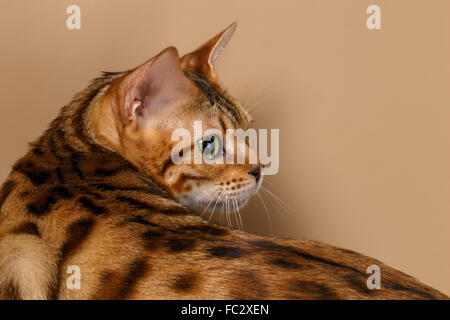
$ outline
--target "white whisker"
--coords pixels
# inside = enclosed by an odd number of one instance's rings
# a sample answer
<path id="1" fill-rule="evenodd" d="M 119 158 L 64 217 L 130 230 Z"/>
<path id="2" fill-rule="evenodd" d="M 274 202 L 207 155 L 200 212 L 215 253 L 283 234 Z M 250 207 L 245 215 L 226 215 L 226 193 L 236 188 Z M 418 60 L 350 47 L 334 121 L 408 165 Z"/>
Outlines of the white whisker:
<path id="1" fill-rule="evenodd" d="M 258 191 L 257 193 L 256 193 L 258 197 L 263 205 L 265 210 L 265 212 L 268 218 L 270 230 L 272 237 L 273 235 L 273 231 L 272 220 L 269 213 L 266 205 Z"/>
<path id="2" fill-rule="evenodd" d="M 266 96 L 263 96 L 257 100 L 254 104 L 247 108 L 247 112 L 249 113 L 253 113 L 257 110 L 257 106 L 262 102 L 268 97 L 268 95 L 264 95 Z"/>
<path id="3" fill-rule="evenodd" d="M 220 194 L 217 200 L 216 201 L 211 214 L 209 218 L 208 222 L 210 222 L 214 214 L 214 212 L 216 208 L 217 204 L 220 200 L 224 192 L 224 191 L 223 189 L 220 193 Z"/>
<path id="4" fill-rule="evenodd" d="M 216 192 L 209 202 L 207 206 L 204 210 L 200 216 L 202 217 L 207 211 L 209 207 L 213 201 L 220 192 L 222 190 L 220 190 Z"/>
<path id="5" fill-rule="evenodd" d="M 223 222 L 222 222 L 224 219 L 224 209 L 226 205 L 226 201 L 223 201 L 221 209 L 219 222 L 223 224 Z"/>
<path id="6" fill-rule="evenodd" d="M 235 198 L 234 196 L 234 200 L 236 208 L 237 215 L 239 219 L 239 223 L 237 224 L 240 224 L 240 230 L 243 230 L 243 224 L 240 212 L 239 207 L 237 200 L 236 196 Z"/>
<path id="7" fill-rule="evenodd" d="M 247 99 L 245 101 L 243 105 L 246 106 L 250 101 L 250 100 L 258 94 L 265 89 L 269 87 L 269 85 L 265 85 L 263 86 L 262 86 L 249 95 Z"/>
<path id="8" fill-rule="evenodd" d="M 286 218 L 288 214 L 285 211 L 287 210 L 279 203 L 278 203 L 274 197 L 268 193 L 264 189 L 260 189 L 265 192 L 261 192 L 261 196 L 264 197 L 264 195 L 268 203 L 268 207 L 270 208 L 272 213 L 274 213 L 279 214 L 282 218 Z"/>
<path id="9" fill-rule="evenodd" d="M 233 225 L 231 219 L 230 205 L 229 204 L 230 198 L 227 197 L 227 206 L 226 213 L 228 224 L 230 228 L 233 228 Z"/>
<path id="10" fill-rule="evenodd" d="M 269 194 L 275 199 L 278 200 L 279 203 L 284 206 L 285 211 L 289 214 L 292 214 L 292 208 L 285 202 L 276 195 L 266 187 L 262 186 L 261 185 L 261 189 L 268 193 Z"/>
<path id="11" fill-rule="evenodd" d="M 240 228 L 237 216 L 237 210 L 235 200 L 235 196 L 232 196 L 230 200 L 233 208 L 232 213 L 234 217 L 234 221 L 235 220 L 237 225 L 237 229 L 241 229 Z"/>
<path id="12" fill-rule="evenodd" d="M 226 194 L 225 203 L 225 216 L 228 227 L 231 227 L 229 226 L 230 222 L 229 224 L 228 209 L 228 197 Z"/>

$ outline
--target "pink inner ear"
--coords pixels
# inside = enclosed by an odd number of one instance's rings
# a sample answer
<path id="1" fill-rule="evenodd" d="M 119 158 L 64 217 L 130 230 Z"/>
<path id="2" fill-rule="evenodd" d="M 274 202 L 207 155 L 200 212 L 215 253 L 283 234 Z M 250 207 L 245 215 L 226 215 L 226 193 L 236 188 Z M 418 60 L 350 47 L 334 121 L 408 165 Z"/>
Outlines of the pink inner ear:
<path id="1" fill-rule="evenodd" d="M 191 96 L 193 91 L 193 85 L 185 76 L 181 68 L 178 56 L 175 50 L 167 50 L 158 57 L 140 83 L 136 91 L 136 98 L 137 98 L 143 101 L 144 107 L 149 107 L 156 110 L 162 108 L 179 100 Z"/>
<path id="2" fill-rule="evenodd" d="M 142 110 L 139 109 L 142 109 L 142 101 L 134 99 L 129 109 L 128 119 L 131 120 L 136 116 L 142 114 Z"/>
<path id="3" fill-rule="evenodd" d="M 122 81 L 120 91 L 125 91 L 128 98 L 124 99 L 124 113 L 129 121 L 138 116 L 142 116 L 150 112 L 142 112 L 144 108 L 152 113 L 181 100 L 191 99 L 195 97 L 198 91 L 194 85 L 186 78 L 181 68 L 180 62 L 177 50 L 173 47 L 169 47 L 158 55 L 134 70 Z M 127 103 L 125 101 L 132 101 Z"/>

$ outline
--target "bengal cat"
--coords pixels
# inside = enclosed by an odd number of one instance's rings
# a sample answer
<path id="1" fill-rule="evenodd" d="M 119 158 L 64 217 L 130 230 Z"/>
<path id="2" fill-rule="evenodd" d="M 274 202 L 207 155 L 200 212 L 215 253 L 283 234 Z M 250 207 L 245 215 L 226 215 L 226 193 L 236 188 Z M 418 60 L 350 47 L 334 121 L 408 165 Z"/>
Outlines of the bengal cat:
<path id="1" fill-rule="evenodd" d="M 27 154 L 16 162 L 0 193 L 0 298 L 8 299 L 447 299 L 445 295 L 378 261 L 354 252 L 311 241 L 266 238 L 205 222 L 200 215 L 218 192 L 237 199 L 236 205 L 243 206 L 257 190 L 262 179 L 260 166 L 248 164 L 174 164 L 170 155 L 174 145 L 170 134 L 177 128 L 192 128 L 193 120 L 201 120 L 205 127 L 223 131 L 228 128 L 248 128 L 251 121 L 243 106 L 219 87 L 214 64 L 236 28 L 235 23 L 195 51 L 179 58 L 176 48 L 170 47 L 132 71 L 104 74 L 75 96 L 61 111 L 41 137 L 31 144 Z M 366 267 L 375 264 L 381 268 L 381 289 L 368 290 Z M 81 287 L 77 289 L 67 287 L 68 266 L 78 266 L 81 273 Z M 183 153 L 202 147 L 195 142 L 184 146 Z M 221 198 L 217 210 L 225 203 Z"/>

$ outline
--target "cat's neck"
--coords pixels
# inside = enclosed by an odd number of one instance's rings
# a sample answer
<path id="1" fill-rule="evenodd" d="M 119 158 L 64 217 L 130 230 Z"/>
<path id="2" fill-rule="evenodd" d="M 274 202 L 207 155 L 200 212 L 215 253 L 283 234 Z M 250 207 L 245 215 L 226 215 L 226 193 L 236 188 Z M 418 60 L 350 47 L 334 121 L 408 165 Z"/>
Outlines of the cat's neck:
<path id="1" fill-rule="evenodd" d="M 41 188 L 60 186 L 84 191 L 95 190 L 104 190 L 108 191 L 121 190 L 138 190 L 144 194 L 152 195 L 154 199 L 158 199 L 176 211 L 190 211 L 172 198 L 164 188 L 156 183 L 151 177 L 144 173 L 123 157 L 100 142 L 95 133 L 95 127 L 92 122 L 92 115 L 96 109 L 96 102 L 100 99 L 115 78 L 106 76 L 97 79 L 86 89 L 76 95 L 69 105 L 63 107 L 57 118 L 53 120 L 48 129 L 34 142 L 30 144 L 30 148 L 26 155 L 17 161 L 12 170 L 27 176 L 30 183 L 38 188 L 32 188 L 30 192 L 42 192 Z"/>
<path id="2" fill-rule="evenodd" d="M 112 187 L 114 182 L 119 180 L 118 175 L 125 176 L 130 185 L 145 189 L 150 193 L 153 193 L 164 198 L 171 199 L 169 195 L 148 176 L 143 173 L 121 156 L 99 144 L 89 119 L 89 115 L 92 110 L 94 102 L 108 88 L 111 78 L 99 78 L 90 85 L 87 89 L 76 95 L 69 105 L 63 107 L 58 117 L 53 120 L 47 130 L 35 141 L 30 144 L 30 148 L 26 155 L 17 161 L 13 169 L 26 172 L 37 171 L 51 172 L 50 177 L 56 185 L 61 184 L 84 185 L 97 184 Z"/>

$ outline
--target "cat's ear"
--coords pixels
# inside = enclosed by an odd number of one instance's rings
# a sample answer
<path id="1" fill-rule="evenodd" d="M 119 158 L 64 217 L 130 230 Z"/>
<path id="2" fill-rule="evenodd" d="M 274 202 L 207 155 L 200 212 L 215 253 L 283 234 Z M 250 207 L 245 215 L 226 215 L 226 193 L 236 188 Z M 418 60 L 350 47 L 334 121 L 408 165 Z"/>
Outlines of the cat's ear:
<path id="1" fill-rule="evenodd" d="M 214 67 L 215 64 L 227 44 L 231 38 L 238 24 L 234 23 L 223 31 L 194 51 L 185 55 L 181 59 L 181 64 L 183 69 L 202 74 L 203 75 L 213 81 L 217 81 L 217 76 Z"/>
<path id="2" fill-rule="evenodd" d="M 187 101 L 196 97 L 199 91 L 184 74 L 181 65 L 177 49 L 173 47 L 169 47 L 156 56 L 127 74 L 117 85 L 116 90 L 119 101 L 121 117 L 125 124 L 144 116 L 153 115 L 164 108 L 179 102 Z"/>

